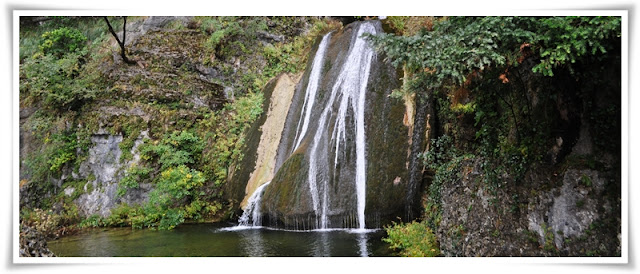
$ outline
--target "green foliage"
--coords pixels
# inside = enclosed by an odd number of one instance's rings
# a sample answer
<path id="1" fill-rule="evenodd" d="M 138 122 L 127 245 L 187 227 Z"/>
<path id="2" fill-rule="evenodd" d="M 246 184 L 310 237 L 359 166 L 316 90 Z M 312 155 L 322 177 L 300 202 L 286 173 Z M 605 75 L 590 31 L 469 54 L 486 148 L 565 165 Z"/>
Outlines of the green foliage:
<path id="1" fill-rule="evenodd" d="M 474 71 L 482 71 L 489 67 L 498 67 L 506 65 L 517 66 L 516 55 L 523 54 L 521 46 L 528 44 L 538 51 L 541 62 L 532 69 L 537 72 L 552 76 L 552 67 L 576 62 L 582 56 L 605 52 L 611 38 L 620 35 L 620 17 L 555 17 L 538 19 L 534 17 L 453 17 L 435 23 L 433 31 L 423 30 L 416 35 L 408 37 L 396 36 L 392 34 L 368 35 L 376 47 L 385 52 L 394 65 L 404 64 L 411 71 L 422 72 L 415 76 L 424 79 L 427 88 L 438 88 L 447 83 L 462 85 L 466 80 L 466 75 Z"/>
<path id="2" fill-rule="evenodd" d="M 67 163 L 75 160 L 76 156 L 77 140 L 75 132 L 71 133 L 65 132 L 60 133 L 52 135 L 50 142 L 52 142 L 51 146 L 55 148 L 47 163 L 49 164 L 49 170 L 55 174 L 59 174 L 63 166 Z"/>
<path id="3" fill-rule="evenodd" d="M 84 102 L 95 98 L 96 93 L 94 79 L 87 71 L 82 69 L 83 57 L 80 53 L 74 52 L 63 55 L 63 57 L 57 58 L 52 55 L 37 55 L 32 58 L 26 60 L 21 66 L 20 74 L 21 82 L 20 89 L 21 97 L 32 96 L 42 99 L 45 104 L 55 109 L 77 109 Z"/>
<path id="4" fill-rule="evenodd" d="M 192 25 L 198 25 L 201 31 L 209 37 L 203 45 L 206 55 L 212 57 L 205 60 L 205 64 L 219 67 L 224 75 L 233 80 L 229 83 L 234 87 L 234 94 L 243 95 L 250 93 L 258 93 L 270 79 L 284 72 L 298 72 L 304 69 L 310 51 L 314 41 L 319 35 L 338 27 L 335 23 L 328 23 L 324 20 L 298 17 L 243 17 L 224 16 L 220 17 L 195 17 Z M 266 33 L 276 35 L 285 39 L 279 41 L 267 42 L 255 42 Z M 309 31 L 303 34 L 297 33 L 297 28 L 302 27 L 308 23 L 312 24 Z M 239 69 L 237 63 L 241 64 Z"/>
<path id="5" fill-rule="evenodd" d="M 69 53 L 79 52 L 84 50 L 86 46 L 87 37 L 77 29 L 64 27 L 44 33 L 42 36 L 43 40 L 39 47 L 43 54 L 48 55 L 52 55 L 59 58 Z"/>
<path id="6" fill-rule="evenodd" d="M 151 191 L 148 202 L 138 209 L 127 211 L 129 221 L 134 228 L 141 228 L 145 227 L 163 229 L 172 229 L 184 221 L 186 216 L 190 217 L 197 214 L 202 208 L 190 204 L 190 201 L 195 201 L 199 205 L 199 197 L 205 194 L 197 189 L 203 186 L 206 179 L 202 172 L 189 167 L 199 163 L 204 144 L 200 138 L 192 132 L 186 131 L 175 131 L 162 139 L 151 144 L 147 143 L 141 147 L 142 159 L 156 162 L 162 171 L 159 176 L 153 179 L 155 183 L 155 189 Z M 139 183 L 150 179 L 151 168 L 135 166 L 128 169 L 128 173 L 120 182 L 117 195 L 124 195 L 129 188 L 137 188 Z M 188 215 L 185 211 L 186 206 L 189 210 Z"/>
<path id="7" fill-rule="evenodd" d="M 168 202 L 177 201 L 195 194 L 191 193 L 194 189 L 203 185 L 205 179 L 202 173 L 196 170 L 190 169 L 182 164 L 176 168 L 169 168 L 161 173 L 160 178 L 157 183 L 156 188 L 150 195 L 150 202 L 162 206 L 168 205 Z M 169 200 L 168 200 L 162 195 L 168 195 Z"/>
<path id="8" fill-rule="evenodd" d="M 140 208 L 132 207 L 126 204 L 120 204 L 119 206 L 111 210 L 111 214 L 101 222 L 105 226 L 117 227 L 130 226 L 131 224 L 130 216 L 135 214 L 133 213 Z"/>
<path id="9" fill-rule="evenodd" d="M 407 16 L 390 16 L 387 18 L 387 22 L 390 26 L 396 33 L 401 35 L 403 34 L 406 27 L 407 22 L 410 18 Z"/>
<path id="10" fill-rule="evenodd" d="M 178 209 L 174 208 L 171 208 L 166 211 L 162 216 L 158 224 L 158 229 L 163 230 L 169 230 L 174 228 L 178 225 L 184 222 L 184 214 L 183 210 Z"/>
<path id="11" fill-rule="evenodd" d="M 585 186 L 590 187 L 592 186 L 592 182 L 591 177 L 585 174 L 583 175 L 582 175 L 580 179 L 580 183 L 584 184 Z"/>
<path id="12" fill-rule="evenodd" d="M 231 16 L 222 16 L 218 17 L 200 17 L 195 19 L 200 21 L 200 29 L 210 35 L 205 44 L 205 49 L 219 58 L 225 59 L 234 56 L 239 56 L 243 54 L 249 53 L 248 48 L 252 46 L 248 44 L 250 40 L 255 43 L 256 36 L 258 31 L 266 30 L 267 26 L 262 19 L 256 17 L 242 18 Z"/>
<path id="13" fill-rule="evenodd" d="M 471 102 L 466 104 L 461 104 L 459 103 L 453 106 L 451 109 L 453 112 L 461 114 L 470 114 L 475 112 L 477 106 L 475 102 Z"/>
<path id="14" fill-rule="evenodd" d="M 162 140 L 154 142 L 153 144 L 146 143 L 142 145 L 140 149 L 144 159 L 148 160 L 155 159 L 160 165 L 162 170 L 166 169 L 173 166 L 186 165 L 191 166 L 199 161 L 204 147 L 204 142 L 193 133 L 188 131 L 174 131 L 174 132 L 166 136 Z"/>
<path id="15" fill-rule="evenodd" d="M 399 36 L 391 34 L 368 36 L 377 48 L 385 53 L 394 65 L 405 67 L 405 83 L 399 91 L 394 92 L 397 98 L 416 93 L 417 98 L 429 98 L 436 101 L 439 119 L 443 121 L 445 133 L 457 138 L 469 131 L 461 131 L 459 114 L 474 114 L 476 138 L 475 150 L 482 159 L 483 178 L 492 194 L 496 194 L 498 189 L 504 185 L 505 174 L 515 183 L 521 181 L 531 160 L 540 160 L 546 151 L 552 126 L 543 122 L 534 122 L 531 98 L 522 90 L 514 89 L 514 84 L 504 85 L 509 82 L 508 72 L 530 57 L 539 62 L 532 70 L 546 75 L 553 75 L 552 69 L 561 66 L 572 69 L 571 64 L 605 58 L 601 55 L 619 44 L 620 26 L 620 17 L 557 17 L 545 18 L 523 17 L 451 17 L 435 21 L 432 32 L 425 27 L 414 36 Z M 616 132 L 616 122 L 606 124 L 617 113 L 614 106 L 591 122 L 596 125 L 604 125 L 594 135 L 606 136 L 610 132 Z M 460 87 L 469 88 L 475 98 L 468 104 L 453 104 L 449 101 Z M 557 94 L 542 92 L 535 96 L 540 101 L 537 105 L 554 105 Z M 446 169 L 441 163 L 431 167 L 432 169 L 445 168 L 442 172 L 436 172 L 431 188 L 436 191 L 440 177 Z M 389 23 L 403 31 L 409 18 L 394 18 Z M 588 112 L 593 116 L 606 111 L 602 108 Z M 614 148 L 617 143 L 604 141 L 599 143 Z M 524 86 L 521 78 L 516 80 L 522 81 L 517 85 Z"/>
<path id="16" fill-rule="evenodd" d="M 414 257 L 434 257 L 440 255 L 440 250 L 434 234 L 430 228 L 424 223 L 415 221 L 407 224 L 394 224 L 385 228 L 388 237 L 382 239 L 384 241 L 390 244 L 390 248 L 396 250 L 401 256 Z"/>
<path id="17" fill-rule="evenodd" d="M 620 37 L 621 27 L 621 17 L 587 17 L 572 16 L 568 17 L 553 17 L 538 19 L 535 26 L 538 29 L 535 42 L 540 48 L 539 52 L 541 59 L 540 63 L 533 68 L 533 71 L 541 73 L 546 76 L 553 76 L 553 68 L 563 65 L 576 63 L 581 58 L 590 55 L 594 56 L 606 53 L 610 44 L 611 38 Z"/>
<path id="18" fill-rule="evenodd" d="M 555 236 L 554 236 L 553 232 L 549 226 L 545 223 L 544 224 L 543 222 L 542 227 L 544 234 L 544 243 L 543 248 L 545 251 L 552 252 L 556 252 L 557 250 L 554 241 Z"/>
<path id="19" fill-rule="evenodd" d="M 223 127 L 218 127 L 212 137 L 215 141 L 210 149 L 205 151 L 204 154 L 208 161 L 203 168 L 207 178 L 212 178 L 216 186 L 221 186 L 226 180 L 228 176 L 229 168 L 235 163 L 239 162 L 243 157 L 242 150 L 244 143 L 244 134 L 251 124 L 262 112 L 263 93 L 250 93 L 243 97 L 237 99 L 235 102 L 225 105 L 223 112 L 229 115 L 228 119 Z"/>
<path id="20" fill-rule="evenodd" d="M 21 26 L 20 33 L 20 96 L 21 106 L 27 106 L 35 103 L 42 102 L 47 111 L 56 111 L 77 110 L 85 103 L 95 98 L 98 93 L 108 82 L 101 74 L 101 70 L 96 68 L 103 63 L 103 58 L 109 54 L 104 48 L 108 46 L 108 34 L 103 22 L 100 18 L 86 17 L 71 18 L 67 17 L 60 17 L 47 21 L 39 26 Z"/>
<path id="21" fill-rule="evenodd" d="M 483 179 L 488 186 L 491 193 L 495 194 L 498 188 L 502 187 L 504 182 L 503 175 L 508 174 L 513 182 L 521 181 L 530 162 L 543 153 L 544 145 L 550 127 L 541 122 L 540 123 L 524 125 L 530 122 L 529 111 L 527 107 L 518 105 L 518 102 L 526 102 L 526 99 L 516 97 L 508 90 L 488 81 L 482 81 L 477 88 L 485 92 L 478 96 L 474 118 L 476 129 L 475 137 L 477 150 L 483 161 L 481 166 L 485 174 Z"/>
<path id="22" fill-rule="evenodd" d="M 122 115 L 124 116 L 118 116 L 117 122 L 115 120 L 116 125 L 114 125 L 114 130 L 113 134 L 121 133 L 123 135 L 123 139 L 119 146 L 122 153 L 120 159 L 121 163 L 132 159 L 133 155 L 131 150 L 134 146 L 137 139 L 144 128 L 148 127 L 147 123 L 141 118 L 137 116 L 130 117 Z"/>
<path id="23" fill-rule="evenodd" d="M 394 65 L 398 66 L 404 64 L 411 72 L 419 72 L 412 81 L 419 81 L 428 90 L 442 87 L 448 84 L 462 85 L 467 79 L 467 75 L 475 71 L 482 71 L 491 66 L 500 66 L 506 64 L 510 55 L 519 45 L 516 41 L 527 41 L 533 39 L 534 33 L 517 27 L 521 23 L 521 19 L 517 17 L 454 17 L 434 24 L 434 31 L 421 30 L 416 36 L 405 37 L 388 34 L 372 35 L 368 36 L 377 48 L 385 52 Z M 501 46 L 506 44 L 512 47 L 502 48 Z"/>
<path id="24" fill-rule="evenodd" d="M 126 194 L 128 189 L 133 189 L 138 188 L 140 183 L 145 181 L 149 179 L 150 177 L 151 168 L 147 168 L 135 165 L 127 169 L 126 175 L 122 178 L 118 184 L 118 188 L 117 190 L 116 197 L 120 197 Z"/>
<path id="25" fill-rule="evenodd" d="M 432 183 L 429 186 L 429 199 L 431 202 L 439 205 L 441 198 L 441 189 L 442 185 L 459 179 L 463 160 L 471 158 L 473 157 L 470 155 L 461 155 L 459 151 L 452 144 L 452 139 L 448 135 L 444 135 L 432 141 L 431 149 L 425 153 L 420 155 L 422 158 L 426 167 L 435 171 Z"/>
<path id="26" fill-rule="evenodd" d="M 199 213 L 205 208 L 204 203 L 200 201 L 200 197 L 206 194 L 201 189 L 206 181 L 205 174 L 191 167 L 200 162 L 204 144 L 198 136 L 188 131 L 175 131 L 162 139 L 151 144 L 147 143 L 141 147 L 142 159 L 156 162 L 162 172 L 153 181 L 156 187 L 150 193 L 148 202 L 138 209 L 128 212 L 131 225 L 135 228 L 157 228 L 162 230 L 171 229 L 184 222 L 186 218 L 200 217 Z M 123 195 L 127 189 L 138 187 L 140 182 L 150 179 L 151 168 L 134 166 L 128 170 L 128 174 L 121 181 L 118 190 L 118 195 Z"/>
<path id="27" fill-rule="evenodd" d="M 267 61 L 267 65 L 261 75 L 266 80 L 270 79 L 284 72 L 291 73 L 296 73 L 302 71 L 306 65 L 308 56 L 314 41 L 322 35 L 337 27 L 335 24 L 330 24 L 324 21 L 315 21 L 308 34 L 301 36 L 296 36 L 291 43 L 280 42 L 273 45 L 269 44 L 263 47 L 263 55 Z M 266 81 L 262 81 L 266 84 Z"/>
<path id="28" fill-rule="evenodd" d="M 95 214 L 93 215 L 92 215 L 83 220 L 78 226 L 82 228 L 99 227 L 104 225 L 103 222 L 102 218 L 99 215 Z"/>

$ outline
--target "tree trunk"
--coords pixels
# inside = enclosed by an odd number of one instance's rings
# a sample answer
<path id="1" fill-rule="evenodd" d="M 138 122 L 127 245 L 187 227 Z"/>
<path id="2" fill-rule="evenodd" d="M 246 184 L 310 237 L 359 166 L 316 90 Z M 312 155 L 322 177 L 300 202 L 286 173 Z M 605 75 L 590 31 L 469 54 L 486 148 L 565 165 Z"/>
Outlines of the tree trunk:
<path id="1" fill-rule="evenodd" d="M 109 21 L 107 17 L 103 17 L 107 24 L 110 32 L 115 38 L 120 47 L 120 54 L 124 62 L 128 64 L 135 64 L 135 61 L 129 60 L 126 55 L 125 45 L 126 33 L 126 24 L 127 18 L 128 17 L 124 16 L 122 41 L 120 40 L 114 30 Z"/>

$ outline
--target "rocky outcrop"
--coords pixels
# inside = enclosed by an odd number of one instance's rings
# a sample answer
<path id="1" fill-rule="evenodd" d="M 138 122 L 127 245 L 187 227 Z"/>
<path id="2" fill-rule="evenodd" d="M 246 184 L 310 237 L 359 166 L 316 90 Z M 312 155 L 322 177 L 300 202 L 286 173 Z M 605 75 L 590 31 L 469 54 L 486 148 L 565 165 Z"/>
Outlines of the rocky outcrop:
<path id="1" fill-rule="evenodd" d="M 47 241 L 43 235 L 35 229 L 27 226 L 21 226 L 19 238 L 20 240 L 19 257 L 55 257 L 54 253 L 50 251 L 47 245 Z"/>
<path id="2" fill-rule="evenodd" d="M 121 203 L 132 204 L 140 204 L 147 200 L 148 194 L 151 190 L 151 185 L 147 184 L 141 184 L 139 188 L 128 190 L 125 196 L 121 198 L 117 197 L 118 182 L 125 174 L 127 167 L 138 163 L 140 156 L 137 150 L 140 145 L 148 138 L 148 131 L 143 131 L 136 140 L 133 147 L 130 152 L 133 156 L 133 159 L 129 161 L 121 161 L 122 152 L 119 146 L 123 139 L 122 135 L 112 135 L 108 134 L 103 131 L 98 131 L 102 134 L 96 134 L 91 137 L 93 145 L 89 150 L 89 154 L 87 160 L 80 164 L 79 173 L 73 176 L 77 178 L 95 178 L 85 184 L 81 194 L 75 201 L 81 216 L 88 216 L 96 214 L 102 217 L 106 217 L 110 215 L 110 210 Z M 64 190 L 67 196 L 71 196 L 76 189 L 68 188 Z"/>
<path id="3" fill-rule="evenodd" d="M 458 112 L 457 117 L 446 117 L 449 101 L 442 107 L 446 109 L 437 113 L 439 122 L 434 125 L 444 134 L 455 139 L 453 147 L 464 152 L 459 154 L 466 159 L 451 169 L 446 180 L 440 178 L 440 185 L 429 185 L 437 180 L 425 179 L 428 188 L 439 189 L 435 198 L 424 194 L 423 199 L 436 204 L 441 203 L 441 220 L 427 216 L 433 226 L 444 256 L 621 256 L 621 184 L 626 182 L 621 181 L 620 110 L 620 67 L 615 52 L 596 61 L 581 64 L 570 71 L 565 68 L 557 68 L 554 77 L 547 77 L 531 72 L 539 60 L 526 59 L 516 68 L 511 69 L 512 83 L 496 82 L 495 88 L 509 88 L 502 96 L 524 96 L 511 102 L 509 108 L 491 108 L 500 116 L 510 117 L 513 121 L 495 123 L 479 119 L 477 110 L 473 116 Z M 482 104 L 489 103 L 480 93 L 465 95 Z M 488 146 L 484 143 L 500 134 L 500 145 Z M 496 129 L 498 125 L 502 127 L 486 138 L 480 135 L 484 129 Z M 478 90 L 488 90 L 495 87 L 483 80 Z M 512 154 L 506 153 L 510 145 L 521 150 Z M 527 109 L 526 113 L 515 115 L 518 108 Z M 517 160 L 524 156 L 526 161 Z"/>
<path id="4" fill-rule="evenodd" d="M 547 167 L 538 167 L 531 170 L 520 186 L 505 185 L 495 193 L 484 183 L 480 160 L 467 161 L 462 164 L 462 178 L 444 185 L 442 192 L 442 219 L 437 232 L 442 252 L 445 256 L 580 256 L 587 254 L 606 256 L 620 256 L 620 213 L 615 200 L 616 195 L 612 188 L 612 174 L 588 169 L 569 169 L 560 174 L 546 173 Z"/>
<path id="5" fill-rule="evenodd" d="M 299 80 L 299 76 L 292 80 L 288 75 L 284 74 L 275 80 L 276 82 L 272 92 L 265 92 L 265 94 L 271 94 L 271 98 L 268 102 L 269 106 L 265 113 L 266 119 L 260 129 L 260 141 L 257 147 L 257 154 L 256 158 L 255 169 L 251 174 L 245 190 L 245 197 L 240 206 L 244 208 L 249 197 L 259 186 L 271 180 L 275 174 L 276 156 L 277 150 L 285 122 L 286 117 L 282 114 L 288 111 L 297 81 Z"/>

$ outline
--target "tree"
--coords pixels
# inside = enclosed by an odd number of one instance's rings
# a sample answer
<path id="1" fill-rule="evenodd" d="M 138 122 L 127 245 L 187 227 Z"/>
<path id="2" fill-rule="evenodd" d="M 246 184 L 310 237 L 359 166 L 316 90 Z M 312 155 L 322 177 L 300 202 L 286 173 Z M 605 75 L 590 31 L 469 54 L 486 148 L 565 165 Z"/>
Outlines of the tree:
<path id="1" fill-rule="evenodd" d="M 126 37 L 126 27 L 127 17 L 123 15 L 123 29 L 122 40 L 120 40 L 118 36 L 115 32 L 107 17 L 105 17 L 107 16 L 103 17 L 107 24 L 110 32 L 115 38 L 120 47 L 120 54 L 124 62 L 128 64 L 135 64 L 135 61 L 133 61 L 127 58 L 126 53 L 125 45 Z"/>

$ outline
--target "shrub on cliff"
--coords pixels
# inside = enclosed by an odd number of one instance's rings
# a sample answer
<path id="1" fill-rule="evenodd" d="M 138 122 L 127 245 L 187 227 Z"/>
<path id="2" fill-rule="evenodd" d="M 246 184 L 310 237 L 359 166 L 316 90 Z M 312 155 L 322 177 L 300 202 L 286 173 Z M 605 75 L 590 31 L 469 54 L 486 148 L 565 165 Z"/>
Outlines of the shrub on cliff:
<path id="1" fill-rule="evenodd" d="M 386 227 L 386 230 L 388 237 L 382 240 L 390 244 L 390 248 L 395 249 L 401 256 L 414 257 L 434 257 L 440 255 L 440 252 L 437 241 L 433 232 L 425 223 L 416 221 L 405 224 L 395 224 L 392 226 Z"/>
<path id="2" fill-rule="evenodd" d="M 52 55 L 59 58 L 67 54 L 82 51 L 86 48 L 87 37 L 78 30 L 76 29 L 66 27 L 62 27 L 45 33 L 42 36 L 43 40 L 39 47 L 42 53 L 46 55 Z"/>
<path id="3" fill-rule="evenodd" d="M 36 100 L 42 101 L 44 105 L 53 109 L 66 110 L 76 110 L 86 101 L 93 99 L 96 93 L 97 76 L 95 71 L 83 69 L 87 59 L 88 49 L 86 44 L 87 38 L 77 29 L 64 27 L 43 33 L 39 47 L 39 51 L 29 58 L 25 59 L 21 65 L 20 74 L 21 83 L 20 88 L 21 97 L 25 98 L 29 96 Z"/>

